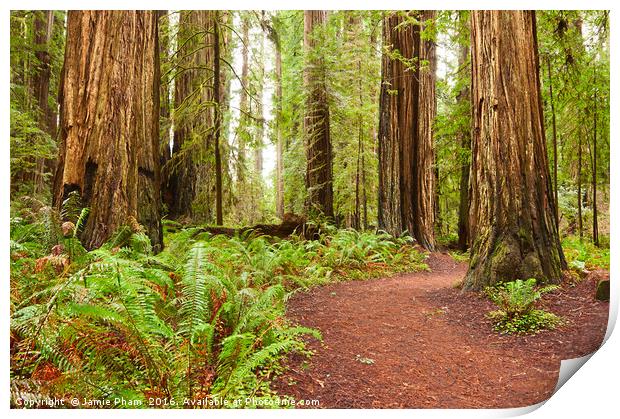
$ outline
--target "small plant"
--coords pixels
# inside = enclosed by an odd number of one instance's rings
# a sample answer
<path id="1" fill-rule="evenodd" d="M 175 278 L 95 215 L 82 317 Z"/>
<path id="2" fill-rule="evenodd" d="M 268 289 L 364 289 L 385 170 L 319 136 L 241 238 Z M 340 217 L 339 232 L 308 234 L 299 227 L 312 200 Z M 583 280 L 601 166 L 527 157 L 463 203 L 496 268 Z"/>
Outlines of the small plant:
<path id="1" fill-rule="evenodd" d="M 449 252 L 450 255 L 455 261 L 460 262 L 469 262 L 470 256 L 469 251 L 462 252 L 456 251 L 453 251 Z"/>
<path id="2" fill-rule="evenodd" d="M 540 309 L 535 309 L 535 304 L 544 294 L 558 289 L 558 285 L 550 285 L 542 287 L 536 287 L 536 279 L 531 278 L 525 281 L 519 280 L 509 282 L 493 287 L 488 287 L 484 290 L 487 296 L 499 309 L 488 313 L 488 317 L 494 322 L 494 330 L 503 333 L 536 333 L 543 329 L 553 329 L 561 323 L 561 318 L 554 314 Z"/>

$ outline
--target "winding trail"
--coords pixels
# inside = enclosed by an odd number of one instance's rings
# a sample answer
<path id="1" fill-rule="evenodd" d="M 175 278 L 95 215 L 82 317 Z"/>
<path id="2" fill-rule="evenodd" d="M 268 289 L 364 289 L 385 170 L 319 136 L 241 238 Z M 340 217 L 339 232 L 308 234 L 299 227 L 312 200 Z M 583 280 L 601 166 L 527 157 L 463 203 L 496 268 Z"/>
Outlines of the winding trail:
<path id="1" fill-rule="evenodd" d="M 502 336 L 493 332 L 485 314 L 494 307 L 476 293 L 462 293 L 452 285 L 463 278 L 468 265 L 456 262 L 448 255 L 434 252 L 427 260 L 432 272 L 422 272 L 375 280 L 343 282 L 317 288 L 295 295 L 289 302 L 287 316 L 299 324 L 319 329 L 323 335 L 322 343 L 310 338 L 308 347 L 316 353 L 310 358 L 294 355 L 289 358 L 289 370 L 272 385 L 280 394 L 292 396 L 297 399 L 317 399 L 321 408 L 450 408 L 517 407 L 535 404 L 550 397 L 557 382 L 560 360 L 582 356 L 595 350 L 600 346 L 606 330 L 609 305 L 593 298 L 596 278 L 587 279 L 573 286 L 567 283 L 559 290 L 546 295 L 543 302 L 545 308 L 563 316 L 569 322 L 559 329 L 532 336 Z"/>

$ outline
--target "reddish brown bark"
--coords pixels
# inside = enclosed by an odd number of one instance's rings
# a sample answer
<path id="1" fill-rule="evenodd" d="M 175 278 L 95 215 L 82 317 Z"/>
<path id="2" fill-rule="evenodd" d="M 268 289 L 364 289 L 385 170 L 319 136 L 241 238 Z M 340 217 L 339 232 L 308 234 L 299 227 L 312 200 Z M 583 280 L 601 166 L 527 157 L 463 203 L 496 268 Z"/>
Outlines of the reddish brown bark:
<path id="1" fill-rule="evenodd" d="M 470 224 L 473 240 L 470 265 L 464 286 L 469 289 L 479 289 L 490 284 L 518 279 L 535 278 L 542 282 L 558 282 L 561 277 L 561 269 L 566 265 L 560 244 L 548 165 L 540 91 L 535 15 L 533 11 L 473 11 L 471 18 L 472 91 L 472 148 Z"/>
<path id="2" fill-rule="evenodd" d="M 90 249 L 101 246 L 120 225 L 135 225 L 136 221 L 143 225 L 155 248 L 161 246 L 159 170 L 159 70 L 157 24 L 157 13 L 150 11 L 69 11 L 67 23 L 67 36 L 61 96 L 60 149 L 54 187 L 54 204 L 59 209 L 70 191 L 79 191 L 84 205 L 91 209 L 81 237 L 83 244 Z"/>
<path id="3" fill-rule="evenodd" d="M 209 152 L 212 147 L 211 134 L 214 124 L 214 109 L 212 105 L 214 96 L 212 88 L 213 84 L 213 11 L 199 10 L 180 12 L 178 40 L 179 50 L 177 54 L 179 58 L 175 79 L 174 116 L 174 134 L 171 160 L 166 169 L 171 200 L 170 214 L 171 218 L 194 217 L 193 204 L 199 190 L 209 191 L 212 182 L 209 175 Z"/>
<path id="4" fill-rule="evenodd" d="M 325 63 L 317 49 L 321 32 L 327 21 L 327 11 L 317 10 L 305 10 L 304 15 L 304 51 L 307 57 L 304 69 L 304 86 L 307 93 L 306 108 L 304 119 L 304 133 L 306 148 L 307 167 L 306 174 L 306 186 L 308 193 L 307 207 L 310 212 L 318 212 L 329 218 L 333 218 L 333 185 L 332 162 L 332 148 L 330 135 L 329 110 L 326 84 Z"/>
<path id="5" fill-rule="evenodd" d="M 384 46 L 390 51 L 383 54 L 379 133 L 379 227 L 392 235 L 399 235 L 406 231 L 427 249 L 434 249 L 435 196 L 436 180 L 434 170 L 434 157 L 432 125 L 436 114 L 435 85 L 435 42 L 420 35 L 421 29 L 418 24 L 404 24 L 406 17 L 402 12 L 394 12 L 384 17 L 383 28 Z M 424 11 L 416 15 L 423 22 L 431 22 L 435 15 L 435 11 Z"/>

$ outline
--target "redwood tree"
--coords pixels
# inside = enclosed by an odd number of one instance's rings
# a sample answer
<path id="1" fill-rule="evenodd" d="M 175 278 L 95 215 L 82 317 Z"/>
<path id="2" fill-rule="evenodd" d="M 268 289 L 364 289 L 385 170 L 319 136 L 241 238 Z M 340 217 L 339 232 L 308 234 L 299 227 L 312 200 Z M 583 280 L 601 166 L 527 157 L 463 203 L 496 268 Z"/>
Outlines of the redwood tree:
<path id="1" fill-rule="evenodd" d="M 469 124 L 463 124 L 462 129 L 459 129 L 460 144 L 463 151 L 467 152 L 468 156 L 462 156 L 459 198 L 458 239 L 458 246 L 462 251 L 466 251 L 470 244 L 469 221 L 469 177 L 470 167 L 469 154 L 471 150 L 471 134 L 469 128 Z M 469 18 L 464 11 L 459 11 L 459 24 L 461 44 L 459 48 L 458 65 L 459 72 L 469 71 L 469 43 L 464 41 L 469 39 L 469 34 L 464 32 L 469 32 Z M 458 93 L 457 100 L 459 107 L 465 107 L 469 108 L 470 98 L 470 90 L 469 81 L 462 86 Z"/>
<path id="2" fill-rule="evenodd" d="M 535 278 L 542 282 L 558 282 L 566 264 L 560 244 L 547 157 L 540 87 L 535 15 L 533 11 L 473 11 L 471 18 L 472 91 L 472 144 L 470 226 L 473 239 L 470 266 L 464 285 L 467 289 L 479 289 L 490 284 L 518 279 Z"/>
<path id="3" fill-rule="evenodd" d="M 318 211 L 328 217 L 333 218 L 333 185 L 332 162 L 332 148 L 331 144 L 328 99 L 326 85 L 325 63 L 318 48 L 319 44 L 320 32 L 327 22 L 327 11 L 317 10 L 305 10 L 304 15 L 304 50 L 307 58 L 304 69 L 304 85 L 307 95 L 304 122 L 304 133 L 306 148 L 307 167 L 306 172 L 306 186 L 308 193 L 308 200 L 307 205 L 311 211 Z"/>
<path id="4" fill-rule="evenodd" d="M 421 37 L 425 24 L 431 23 L 435 16 L 435 11 L 416 12 L 393 12 L 384 17 L 383 28 L 384 52 L 382 62 L 382 80 L 380 102 L 379 141 L 379 227 L 392 235 L 401 235 L 405 230 L 427 249 L 434 249 L 435 196 L 436 180 L 434 169 L 434 157 L 432 125 L 436 114 L 435 81 L 435 46 L 428 33 Z M 422 24 L 407 22 L 412 17 L 418 19 Z"/>
<path id="5" fill-rule="evenodd" d="M 180 11 L 178 37 L 177 41 L 179 46 L 177 68 L 175 76 L 174 110 L 173 114 L 174 126 L 174 138 L 171 158 L 165 169 L 169 194 L 171 218 L 193 217 L 192 207 L 200 186 L 208 183 L 208 171 L 206 167 L 211 153 L 210 132 L 214 125 L 214 107 L 207 103 L 213 103 L 214 94 L 212 90 L 214 61 L 213 56 L 213 11 L 204 10 Z M 200 161 L 203 167 L 197 167 Z"/>
<path id="6" fill-rule="evenodd" d="M 142 224 L 156 249 L 162 244 L 162 233 L 160 219 L 159 158 L 158 154 L 159 134 L 159 67 L 157 25 L 157 13 L 153 11 L 70 11 L 67 20 L 67 35 L 61 94 L 60 147 L 54 185 L 54 204 L 58 209 L 71 191 L 78 191 L 84 205 L 91 209 L 80 237 L 85 246 L 90 249 L 101 246 L 119 226 Z"/>

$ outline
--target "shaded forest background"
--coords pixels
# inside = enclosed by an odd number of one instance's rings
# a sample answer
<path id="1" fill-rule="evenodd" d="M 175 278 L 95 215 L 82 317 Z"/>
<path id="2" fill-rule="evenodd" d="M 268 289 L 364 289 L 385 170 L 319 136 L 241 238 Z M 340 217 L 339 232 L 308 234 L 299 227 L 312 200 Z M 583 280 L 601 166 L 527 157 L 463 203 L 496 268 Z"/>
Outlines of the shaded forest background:
<path id="1" fill-rule="evenodd" d="M 311 99 L 312 89 L 304 79 L 304 64 L 315 60 L 325 97 L 320 98 L 328 109 L 333 181 L 333 220 L 337 225 L 358 228 L 377 227 L 378 180 L 377 139 L 382 51 L 381 12 L 355 11 L 330 12 L 312 34 L 312 47 L 304 46 L 304 13 L 300 11 L 265 12 L 257 11 L 191 12 L 158 12 L 159 59 L 161 68 L 159 150 L 162 173 L 161 192 L 164 205 L 161 216 L 190 222 L 239 226 L 278 221 L 285 213 L 312 214 L 306 178 L 308 163 L 304 143 L 304 103 Z M 538 43 L 547 146 L 555 196 L 558 201 L 558 216 L 562 232 L 588 236 L 598 243 L 608 235 L 609 153 L 609 54 L 607 12 L 587 11 L 538 11 L 537 16 Z M 58 94 L 65 46 L 66 14 L 61 11 L 19 11 L 11 13 L 11 180 L 13 201 L 24 194 L 51 203 L 51 188 L 58 154 Z M 434 64 L 421 58 L 420 67 L 435 65 L 437 112 L 433 124 L 436 188 L 435 232 L 440 243 L 456 242 L 463 233 L 470 155 L 469 147 L 471 110 L 469 101 L 470 71 L 468 12 L 440 11 L 422 35 L 436 44 Z M 213 83 L 213 35 L 209 28 L 219 21 L 219 83 Z M 217 154 L 213 134 L 217 121 L 220 140 Z M 220 193 L 222 220 L 218 220 L 216 194 Z M 220 97 L 213 97 L 215 87 Z"/>

